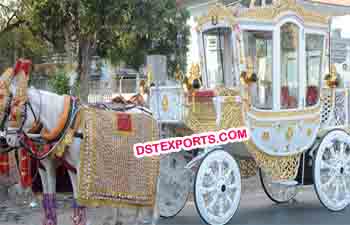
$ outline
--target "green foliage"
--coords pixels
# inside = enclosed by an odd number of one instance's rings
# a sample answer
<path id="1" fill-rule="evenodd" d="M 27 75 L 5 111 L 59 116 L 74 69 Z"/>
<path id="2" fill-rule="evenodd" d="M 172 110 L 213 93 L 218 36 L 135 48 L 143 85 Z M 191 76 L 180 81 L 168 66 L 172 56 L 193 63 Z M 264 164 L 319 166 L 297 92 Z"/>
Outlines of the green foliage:
<path id="1" fill-rule="evenodd" d="M 106 45 L 99 50 L 106 51 L 101 53 L 111 58 L 114 63 L 124 62 L 128 65 L 136 69 L 145 63 L 145 56 L 148 54 L 159 54 L 166 55 L 168 59 L 168 64 L 169 74 L 173 74 L 178 63 L 184 71 L 186 68 L 186 56 L 190 33 L 189 27 L 186 23 L 190 13 L 185 9 L 180 9 L 176 7 L 176 1 L 172 0 L 164 0 L 162 1 L 145 1 L 141 3 L 134 9 L 129 10 L 134 13 L 128 25 L 124 26 L 129 31 L 125 32 L 119 32 L 119 37 L 111 43 L 105 43 Z"/>
<path id="2" fill-rule="evenodd" d="M 34 9 L 33 30 L 42 35 L 54 45 L 57 50 L 63 49 L 64 45 L 61 41 L 81 42 L 87 38 L 94 39 L 95 45 L 92 54 L 96 54 L 102 57 L 109 58 L 116 64 L 122 62 L 136 69 L 145 63 L 145 56 L 148 54 L 163 54 L 169 57 L 169 64 L 171 68 L 178 64 L 185 66 L 189 29 L 186 23 L 189 16 L 188 12 L 184 9 L 177 8 L 175 0 L 164 0 L 160 1 L 156 0 L 102 0 L 32 0 Z M 182 46 L 177 45 L 178 39 L 178 33 L 182 33 Z M 175 61 L 170 61 L 171 55 L 175 55 Z M 69 40 L 65 39 L 69 36 Z"/>
<path id="3" fill-rule="evenodd" d="M 186 64 L 186 57 L 189 29 L 186 24 L 189 14 L 185 9 L 178 8 L 175 0 L 59 0 L 16 0 L 22 7 L 20 11 L 16 11 L 20 15 L 16 21 L 24 22 L 25 27 L 31 32 L 33 37 L 38 38 L 51 50 L 58 52 L 76 53 L 78 65 L 77 71 L 82 93 L 87 89 L 87 76 L 92 56 L 97 55 L 101 57 L 111 59 L 114 64 L 122 62 L 136 69 L 143 65 L 147 54 L 162 54 L 168 56 L 168 63 L 169 73 L 172 74 L 178 63 L 184 71 Z M 180 46 L 178 41 L 179 33 L 182 37 Z"/>
<path id="4" fill-rule="evenodd" d="M 51 78 L 50 77 L 49 83 L 50 87 L 54 90 L 53 91 L 60 95 L 69 94 L 70 89 L 69 82 L 69 78 L 66 74 L 64 70 L 60 69 L 59 69 L 55 75 Z"/>
<path id="5" fill-rule="evenodd" d="M 39 38 L 35 37 L 25 26 L 21 26 L 5 33 L 1 36 L 0 41 L 0 70 L 3 70 L 4 68 L 13 66 L 17 58 L 26 58 L 31 59 L 34 63 L 39 62 L 42 56 L 48 53 L 48 48 L 46 44 Z"/>

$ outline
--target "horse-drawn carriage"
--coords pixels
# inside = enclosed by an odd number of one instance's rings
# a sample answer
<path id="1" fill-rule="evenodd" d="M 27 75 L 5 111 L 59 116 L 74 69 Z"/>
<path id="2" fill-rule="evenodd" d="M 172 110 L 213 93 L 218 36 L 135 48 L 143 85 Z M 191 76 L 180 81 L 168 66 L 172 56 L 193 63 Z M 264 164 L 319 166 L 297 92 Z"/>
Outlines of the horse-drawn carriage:
<path id="1" fill-rule="evenodd" d="M 192 185 L 194 186 L 194 200 L 197 210 L 204 222 L 215 225 L 228 223 L 238 208 L 241 195 L 241 179 L 255 175 L 258 167 L 263 189 L 270 199 L 278 203 L 290 201 L 296 194 L 298 186 L 313 184 L 319 199 L 324 206 L 333 212 L 343 210 L 350 202 L 350 137 L 348 133 L 349 123 L 348 88 L 336 88 L 339 80 L 334 66 L 328 66 L 327 54 L 329 54 L 329 17 L 305 9 L 293 0 L 286 0 L 262 7 L 243 8 L 218 5 L 210 9 L 208 13 L 197 20 L 197 30 L 200 53 L 200 64 L 192 67 L 191 74 L 183 85 L 152 87 L 150 97 L 150 106 L 156 117 L 163 125 L 169 134 L 174 135 L 179 127 L 188 128 L 190 134 L 246 126 L 250 133 L 250 140 L 243 143 L 227 144 L 192 152 L 188 158 L 189 152 L 174 153 L 162 158 L 160 174 L 159 199 L 161 217 L 174 217 L 184 206 Z M 188 173 L 191 168 L 195 175 L 193 184 Z"/>

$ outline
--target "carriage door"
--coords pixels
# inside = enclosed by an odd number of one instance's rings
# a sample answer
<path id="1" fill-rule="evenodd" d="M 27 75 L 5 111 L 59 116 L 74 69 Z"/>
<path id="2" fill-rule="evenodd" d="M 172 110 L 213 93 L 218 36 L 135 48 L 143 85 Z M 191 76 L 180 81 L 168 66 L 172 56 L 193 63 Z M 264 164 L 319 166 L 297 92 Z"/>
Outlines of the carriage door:
<path id="1" fill-rule="evenodd" d="M 230 28 L 215 28 L 203 32 L 203 36 L 204 58 L 204 71 L 203 84 L 205 88 L 214 88 L 220 86 L 233 86 L 234 82 L 233 50 L 232 32 Z"/>
<path id="2" fill-rule="evenodd" d="M 320 90 L 321 81 L 321 77 L 323 73 L 323 69 L 322 65 L 324 65 L 324 44 L 325 40 L 324 35 L 318 34 L 306 33 L 306 90 L 305 107 L 315 106 L 319 102 Z"/>
<path id="3" fill-rule="evenodd" d="M 299 89 L 300 79 L 300 48 L 299 37 L 300 29 L 295 23 L 287 22 L 281 26 L 280 31 L 280 54 L 281 66 L 280 70 L 281 82 L 281 97 L 280 101 L 281 105 L 281 109 L 297 109 L 300 105 L 299 99 L 299 95 L 300 87 Z"/>
<path id="4" fill-rule="evenodd" d="M 273 31 L 248 30 L 243 33 L 245 55 L 247 59 L 247 64 L 251 65 L 258 78 L 257 86 L 251 89 L 252 101 L 253 106 L 258 109 L 271 110 L 273 105 L 273 64 Z"/>

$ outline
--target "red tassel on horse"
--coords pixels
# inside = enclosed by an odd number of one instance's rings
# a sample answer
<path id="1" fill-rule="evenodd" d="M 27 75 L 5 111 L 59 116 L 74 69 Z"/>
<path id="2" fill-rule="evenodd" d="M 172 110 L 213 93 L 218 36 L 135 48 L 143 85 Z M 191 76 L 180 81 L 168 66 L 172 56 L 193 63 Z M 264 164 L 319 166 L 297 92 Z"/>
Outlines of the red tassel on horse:
<path id="1" fill-rule="evenodd" d="M 31 159 L 28 152 L 26 150 L 22 149 L 20 152 L 20 169 L 21 179 L 21 183 L 24 188 L 27 188 L 31 186 L 32 185 L 31 166 Z"/>
<path id="2" fill-rule="evenodd" d="M 9 157 L 8 153 L 4 153 L 0 154 L 0 175 L 5 176 L 9 176 L 9 168 L 10 170 L 9 161 Z"/>

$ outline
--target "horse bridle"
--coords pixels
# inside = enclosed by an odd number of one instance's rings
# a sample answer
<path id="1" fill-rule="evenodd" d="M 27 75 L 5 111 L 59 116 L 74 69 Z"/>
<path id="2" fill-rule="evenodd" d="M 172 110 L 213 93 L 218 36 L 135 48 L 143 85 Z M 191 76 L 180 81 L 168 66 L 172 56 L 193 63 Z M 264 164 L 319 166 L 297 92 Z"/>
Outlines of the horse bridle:
<path id="1" fill-rule="evenodd" d="M 0 151 L 1 153 L 5 153 L 10 152 L 17 149 L 21 147 L 22 146 L 12 146 L 10 147 L 7 142 L 6 136 L 15 134 L 19 137 L 22 134 L 26 134 L 23 130 L 24 125 L 27 120 L 27 117 L 28 107 L 34 118 L 34 122 L 40 122 L 41 112 L 41 95 L 39 91 L 38 91 L 40 102 L 39 116 L 37 117 L 29 100 L 26 100 L 26 101 L 24 105 L 24 110 L 21 114 L 21 124 L 19 128 L 13 131 L 9 131 L 7 126 L 6 128 L 5 125 L 9 118 L 11 113 L 11 109 L 13 97 L 13 95 L 10 91 L 9 97 L 7 98 L 8 100 L 5 107 L 4 114 L 0 123 L 0 147 L 7 150 Z"/>

